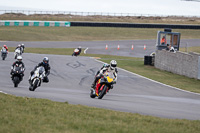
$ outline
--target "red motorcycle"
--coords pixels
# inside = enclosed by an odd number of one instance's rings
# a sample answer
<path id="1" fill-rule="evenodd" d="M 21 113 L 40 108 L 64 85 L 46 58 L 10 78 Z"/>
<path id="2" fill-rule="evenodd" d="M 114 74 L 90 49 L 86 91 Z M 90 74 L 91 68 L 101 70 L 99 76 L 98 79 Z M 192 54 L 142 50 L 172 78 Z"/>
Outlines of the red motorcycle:
<path id="1" fill-rule="evenodd" d="M 77 48 L 76 48 L 73 53 L 72 56 L 76 56 L 80 55 L 81 51 Z"/>

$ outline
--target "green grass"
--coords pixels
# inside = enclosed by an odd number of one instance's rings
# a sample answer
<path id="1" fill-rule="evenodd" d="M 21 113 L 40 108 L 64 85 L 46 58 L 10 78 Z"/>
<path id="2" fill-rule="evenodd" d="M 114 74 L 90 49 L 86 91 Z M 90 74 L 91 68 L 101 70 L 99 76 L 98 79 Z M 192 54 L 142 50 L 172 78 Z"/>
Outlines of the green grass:
<path id="1" fill-rule="evenodd" d="M 4 27 L 0 26 L 0 41 L 82 41 L 103 40 L 126 40 L 147 39 L 156 39 L 157 33 L 158 30 L 162 30 L 164 29 L 156 29 L 134 28 L 125 28 L 93 27 L 69 27 L 71 28 L 65 27 Z M 181 39 L 196 39 L 200 38 L 200 30 L 185 30 L 175 29 L 172 31 L 177 32 L 181 32 Z"/>
<path id="2" fill-rule="evenodd" d="M 83 52 L 82 51 L 81 56 L 101 57 L 101 61 L 109 63 L 110 60 L 115 59 L 118 63 L 118 67 L 125 69 L 129 71 L 143 76 L 160 82 L 165 84 L 169 85 L 185 90 L 193 92 L 200 93 L 200 80 L 195 79 L 171 73 L 166 71 L 162 71 L 151 66 L 148 66 L 144 65 L 144 63 L 143 58 L 126 57 L 120 56 L 105 55 L 89 54 L 83 54 Z M 27 48 L 26 47 L 25 52 L 30 53 L 49 54 L 67 55 L 71 55 L 74 49 L 72 48 Z M 9 51 L 14 51 L 14 48 L 10 46 Z M 197 48 L 193 48 L 197 50 L 199 47 Z"/>
<path id="3" fill-rule="evenodd" d="M 188 47 L 187 49 L 185 48 L 180 48 L 180 51 L 185 52 L 193 52 L 200 53 L 200 46 L 195 46 L 197 47 Z"/>
<path id="4" fill-rule="evenodd" d="M 23 132 L 32 133 L 44 132 L 49 133 L 61 132 L 70 133 L 114 133 L 123 133 L 127 132 L 134 133 L 199 133 L 200 129 L 200 121 L 198 120 L 190 121 L 192 120 L 185 120 L 171 119 L 159 118 L 150 116 L 146 116 L 137 114 L 120 112 L 90 107 L 79 105 L 72 105 L 67 103 L 55 102 L 49 100 L 32 98 L 21 97 L 17 97 L 0 93 L 0 132 L 3 133 L 25 133 Z"/>

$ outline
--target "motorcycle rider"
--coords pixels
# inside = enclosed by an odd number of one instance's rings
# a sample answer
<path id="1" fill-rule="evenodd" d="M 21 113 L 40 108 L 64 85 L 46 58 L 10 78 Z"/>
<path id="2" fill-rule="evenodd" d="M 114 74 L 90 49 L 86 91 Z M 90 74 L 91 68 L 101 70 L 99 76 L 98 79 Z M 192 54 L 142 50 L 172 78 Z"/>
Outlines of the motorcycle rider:
<path id="1" fill-rule="evenodd" d="M 91 89 L 92 87 L 94 91 L 96 83 L 101 77 L 102 77 L 102 74 L 103 76 L 105 72 L 108 72 L 113 74 L 114 76 L 115 77 L 113 82 L 116 83 L 117 79 L 117 74 L 118 72 L 116 66 L 117 68 L 117 62 L 115 60 L 111 60 L 110 65 L 105 65 L 105 67 L 101 67 L 103 68 L 99 71 L 99 74 L 97 71 L 97 74 L 93 83 L 92 84 Z M 111 88 L 112 90 L 112 85 Z"/>
<path id="2" fill-rule="evenodd" d="M 79 47 L 75 49 L 73 54 L 71 55 L 74 56 L 75 56 L 80 55 L 82 48 L 81 50 L 81 46 L 79 46 Z M 75 51 L 78 50 L 77 53 L 78 51 L 77 55 L 76 55 Z"/>
<path id="3" fill-rule="evenodd" d="M 96 77 L 100 72 L 102 70 L 105 68 L 107 68 L 108 69 L 110 65 L 106 63 L 104 63 L 100 70 L 98 70 L 95 76 L 96 79 Z M 92 87 L 93 89 L 93 85 L 92 83 Z"/>
<path id="4" fill-rule="evenodd" d="M 15 50 L 18 49 L 20 50 L 20 56 L 22 53 L 22 49 L 20 43 L 16 48 Z"/>
<path id="5" fill-rule="evenodd" d="M 14 73 L 13 74 L 14 70 L 13 71 L 15 65 L 16 66 L 22 67 L 23 71 L 21 76 L 23 77 L 20 79 L 23 79 L 25 68 L 25 66 L 23 62 L 22 61 L 22 56 L 18 56 L 17 58 L 17 62 L 16 60 L 11 67 L 11 73 L 10 71 L 11 77 L 12 79 L 12 77 Z"/>
<path id="6" fill-rule="evenodd" d="M 23 45 L 25 44 L 21 44 L 22 53 L 24 53 L 25 46 Z"/>
<path id="7" fill-rule="evenodd" d="M 49 81 L 48 77 L 47 77 L 50 73 L 50 68 L 49 61 L 48 57 L 44 57 L 43 61 L 37 65 L 34 69 L 35 70 L 32 70 L 30 74 L 31 74 L 30 79 L 29 77 L 29 82 L 31 82 L 31 77 L 34 73 L 34 72 L 38 67 L 43 66 L 45 70 L 45 77 L 43 78 L 43 82 L 44 82 L 48 83 Z"/>
<path id="8" fill-rule="evenodd" d="M 79 50 L 79 54 L 77 55 L 80 55 L 82 49 L 80 45 L 77 49 Z"/>
<path id="9" fill-rule="evenodd" d="M 2 52 L 4 48 L 5 50 L 6 48 L 7 54 L 8 52 L 8 47 L 5 45 L 4 44 L 1 50 Z"/>

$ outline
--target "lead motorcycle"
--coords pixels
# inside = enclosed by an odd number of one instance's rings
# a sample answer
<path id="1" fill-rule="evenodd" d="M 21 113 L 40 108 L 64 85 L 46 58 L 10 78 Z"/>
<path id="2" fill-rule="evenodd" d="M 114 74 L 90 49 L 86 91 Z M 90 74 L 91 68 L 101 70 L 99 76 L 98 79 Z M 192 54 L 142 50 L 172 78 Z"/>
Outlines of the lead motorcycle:
<path id="1" fill-rule="evenodd" d="M 2 60 L 6 60 L 4 59 L 6 58 L 8 53 L 6 49 L 2 49 L 1 52 L 1 53 Z"/>
<path id="2" fill-rule="evenodd" d="M 24 68 L 20 65 L 19 67 L 18 64 L 16 64 L 13 69 L 12 73 L 12 77 L 11 77 L 14 84 L 14 87 L 18 87 L 18 85 L 23 79 L 24 72 Z"/>
<path id="3" fill-rule="evenodd" d="M 90 95 L 91 98 L 93 98 L 97 97 L 98 99 L 102 99 L 106 94 L 113 86 L 113 84 L 115 84 L 114 80 L 114 76 L 106 72 L 106 74 L 99 79 L 96 84 L 95 91 L 92 89 Z"/>
<path id="4" fill-rule="evenodd" d="M 38 67 L 36 70 L 35 70 L 33 75 L 30 77 L 30 82 L 29 80 L 30 85 L 29 90 L 31 91 L 35 91 L 36 88 L 40 86 L 42 81 L 45 76 L 45 70 L 43 66 Z"/>
<path id="5" fill-rule="evenodd" d="M 21 55 L 21 51 L 20 48 L 17 48 L 14 53 L 14 59 L 17 59 L 18 56 Z"/>

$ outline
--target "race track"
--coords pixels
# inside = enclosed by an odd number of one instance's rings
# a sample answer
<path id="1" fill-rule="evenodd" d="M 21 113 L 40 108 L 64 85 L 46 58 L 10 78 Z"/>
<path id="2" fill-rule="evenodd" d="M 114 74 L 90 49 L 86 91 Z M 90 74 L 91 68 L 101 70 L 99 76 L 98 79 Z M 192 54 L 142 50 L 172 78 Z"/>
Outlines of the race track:
<path id="1" fill-rule="evenodd" d="M 26 68 L 24 80 L 20 83 L 18 88 L 14 88 L 14 86 L 9 75 L 10 71 L 10 65 L 14 62 L 13 53 L 9 53 L 9 54 L 5 61 L 0 60 L 0 91 L 4 93 L 12 94 L 18 96 L 40 98 L 49 99 L 55 101 L 64 102 L 68 102 L 71 104 L 78 104 L 90 106 L 115 110 L 119 111 L 136 113 L 167 118 L 172 118 L 196 120 L 200 120 L 200 95 L 180 90 L 160 84 L 123 70 L 119 68 L 118 81 L 114 87 L 102 100 L 96 99 L 91 99 L 89 95 L 90 93 L 90 86 L 93 80 L 95 72 L 102 66 L 102 63 L 95 60 L 89 57 L 77 57 L 57 55 L 50 55 L 34 54 L 24 53 L 23 58 Z M 28 77 L 30 72 L 45 56 L 49 56 L 51 68 L 51 73 L 49 77 L 50 81 L 48 84 L 42 83 L 41 87 L 37 88 L 34 92 L 29 91 Z"/>

